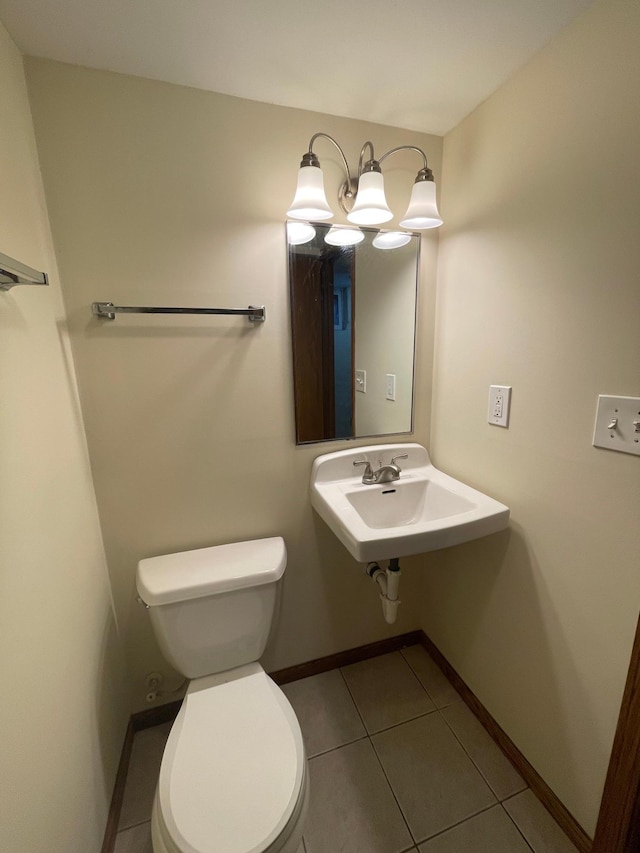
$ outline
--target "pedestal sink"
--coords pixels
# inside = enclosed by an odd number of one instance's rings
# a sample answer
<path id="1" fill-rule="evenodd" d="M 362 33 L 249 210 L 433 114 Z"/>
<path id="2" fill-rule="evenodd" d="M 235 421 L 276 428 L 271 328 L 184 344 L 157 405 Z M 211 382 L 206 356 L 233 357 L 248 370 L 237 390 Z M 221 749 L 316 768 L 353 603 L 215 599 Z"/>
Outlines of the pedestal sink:
<path id="1" fill-rule="evenodd" d="M 311 478 L 311 498 L 312 506 L 356 560 L 364 563 L 426 552 L 463 543 L 505 529 L 509 521 L 509 507 L 441 472 L 431 464 L 427 450 L 418 443 L 372 445 L 318 456 L 313 464 Z M 354 461 L 368 460 L 373 470 L 390 463 L 392 457 L 407 453 L 408 458 L 399 462 L 402 469 L 399 479 L 375 485 L 365 485 L 362 481 L 362 467 L 354 468 Z"/>

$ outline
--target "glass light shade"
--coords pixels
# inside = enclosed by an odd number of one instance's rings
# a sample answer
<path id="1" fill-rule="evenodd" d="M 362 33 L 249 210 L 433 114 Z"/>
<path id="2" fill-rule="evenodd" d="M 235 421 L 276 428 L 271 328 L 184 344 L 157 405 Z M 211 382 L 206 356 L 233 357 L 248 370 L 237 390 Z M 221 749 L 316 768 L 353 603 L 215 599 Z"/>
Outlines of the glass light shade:
<path id="1" fill-rule="evenodd" d="M 373 239 L 372 244 L 375 248 L 386 250 L 402 247 L 410 242 L 411 238 L 411 234 L 404 232 L 399 232 L 381 232 Z"/>
<path id="2" fill-rule="evenodd" d="M 325 236 L 325 242 L 330 245 L 337 246 L 348 246 L 355 245 L 363 241 L 365 236 L 361 229 L 345 227 L 340 228 L 333 226 Z"/>
<path id="3" fill-rule="evenodd" d="M 314 227 L 308 223 L 300 221 L 296 222 L 287 222 L 286 226 L 287 230 L 287 240 L 290 245 L 300 245 L 309 242 L 315 237 L 316 231 Z"/>
<path id="4" fill-rule="evenodd" d="M 399 224 L 403 227 L 415 230 L 423 230 L 440 226 L 443 222 L 438 211 L 436 202 L 435 183 L 431 181 L 419 181 L 414 183 L 408 209 Z"/>
<path id="5" fill-rule="evenodd" d="M 322 169 L 317 166 L 302 166 L 299 171 L 297 187 L 293 202 L 287 213 L 290 218 L 308 220 L 324 220 L 332 218 L 334 214 L 328 204 L 325 193 Z"/>
<path id="6" fill-rule="evenodd" d="M 384 191 L 384 185 L 382 172 L 364 172 L 359 178 L 358 189 L 354 206 L 347 216 L 348 220 L 358 225 L 371 225 L 383 223 L 393 218 L 393 214 L 387 204 Z"/>

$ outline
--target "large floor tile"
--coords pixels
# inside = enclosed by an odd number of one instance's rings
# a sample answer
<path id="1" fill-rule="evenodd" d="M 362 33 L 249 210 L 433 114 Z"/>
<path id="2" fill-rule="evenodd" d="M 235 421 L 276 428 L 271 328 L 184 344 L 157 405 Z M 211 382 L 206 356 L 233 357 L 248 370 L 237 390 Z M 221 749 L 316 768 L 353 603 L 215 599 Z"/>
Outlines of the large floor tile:
<path id="1" fill-rule="evenodd" d="M 114 849 L 114 853 L 153 853 L 151 838 L 150 823 L 146 822 L 134 827 L 120 831 L 117 835 Z"/>
<path id="2" fill-rule="evenodd" d="M 364 739 L 309 760 L 310 784 L 310 807 L 304 831 L 304 839 L 307 853 L 399 853 L 412 847 L 413 841 L 369 741 Z"/>
<path id="3" fill-rule="evenodd" d="M 530 848 L 502 807 L 498 805 L 482 813 L 471 818 L 425 843 L 419 847 L 419 853 L 531 853 Z"/>
<path id="4" fill-rule="evenodd" d="M 371 733 L 403 722 L 434 710 L 434 705 L 414 674 L 399 652 L 394 652 L 344 667 L 342 671 L 367 729 Z"/>
<path id="5" fill-rule="evenodd" d="M 346 744 L 365 736 L 366 732 L 340 671 L 337 669 L 284 685 L 282 689 L 292 705 L 300 723 L 307 752 L 309 757 Z"/>
<path id="6" fill-rule="evenodd" d="M 500 801 L 525 789 L 527 785 L 519 774 L 495 743 L 484 727 L 464 703 L 459 702 L 441 710 L 442 715 L 464 748 L 470 756 Z"/>
<path id="7" fill-rule="evenodd" d="M 577 853 L 577 849 L 568 838 L 530 789 L 529 789 L 502 803 L 535 853 Z"/>
<path id="8" fill-rule="evenodd" d="M 153 800 L 163 752 L 171 727 L 171 722 L 137 732 L 134 739 L 119 823 L 119 830 L 150 820 Z"/>
<path id="9" fill-rule="evenodd" d="M 460 696 L 452 685 L 444 675 L 441 670 L 421 645 L 414 645 L 402 650 L 402 654 L 430 696 L 437 708 L 442 708 L 461 700 Z"/>
<path id="10" fill-rule="evenodd" d="M 372 741 L 396 796 L 416 841 L 423 841 L 496 803 L 495 797 L 472 762 L 439 714 L 431 714 L 372 736 Z"/>

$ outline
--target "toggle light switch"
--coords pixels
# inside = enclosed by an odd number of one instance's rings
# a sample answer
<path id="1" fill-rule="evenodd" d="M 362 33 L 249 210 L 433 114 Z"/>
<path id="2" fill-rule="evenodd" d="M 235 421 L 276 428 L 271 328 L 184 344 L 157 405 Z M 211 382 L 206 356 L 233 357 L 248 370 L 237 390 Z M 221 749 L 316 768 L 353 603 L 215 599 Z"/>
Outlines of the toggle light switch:
<path id="1" fill-rule="evenodd" d="M 386 374 L 386 399 L 391 401 L 395 401 L 396 397 L 396 374 Z"/>
<path id="2" fill-rule="evenodd" d="M 640 398 L 634 397 L 618 397 L 606 395 L 599 395 L 593 439 L 594 446 L 640 456 Z"/>

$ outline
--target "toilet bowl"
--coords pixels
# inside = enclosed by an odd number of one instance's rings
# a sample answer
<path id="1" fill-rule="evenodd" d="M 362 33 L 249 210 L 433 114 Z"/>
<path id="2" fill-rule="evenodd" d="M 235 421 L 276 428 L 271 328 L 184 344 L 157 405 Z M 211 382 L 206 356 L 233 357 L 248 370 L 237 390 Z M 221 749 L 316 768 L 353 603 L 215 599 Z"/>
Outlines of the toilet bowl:
<path id="1" fill-rule="evenodd" d="M 220 546 L 145 560 L 138 565 L 137 590 L 148 609 L 161 647 L 174 666 L 192 678 L 166 744 L 154 801 L 151 826 L 154 853 L 298 853 L 309 799 L 305 752 L 298 720 L 284 693 L 266 674 L 256 659 L 265 647 L 275 603 L 275 588 L 284 571 L 286 552 L 283 540 L 278 538 Z"/>

